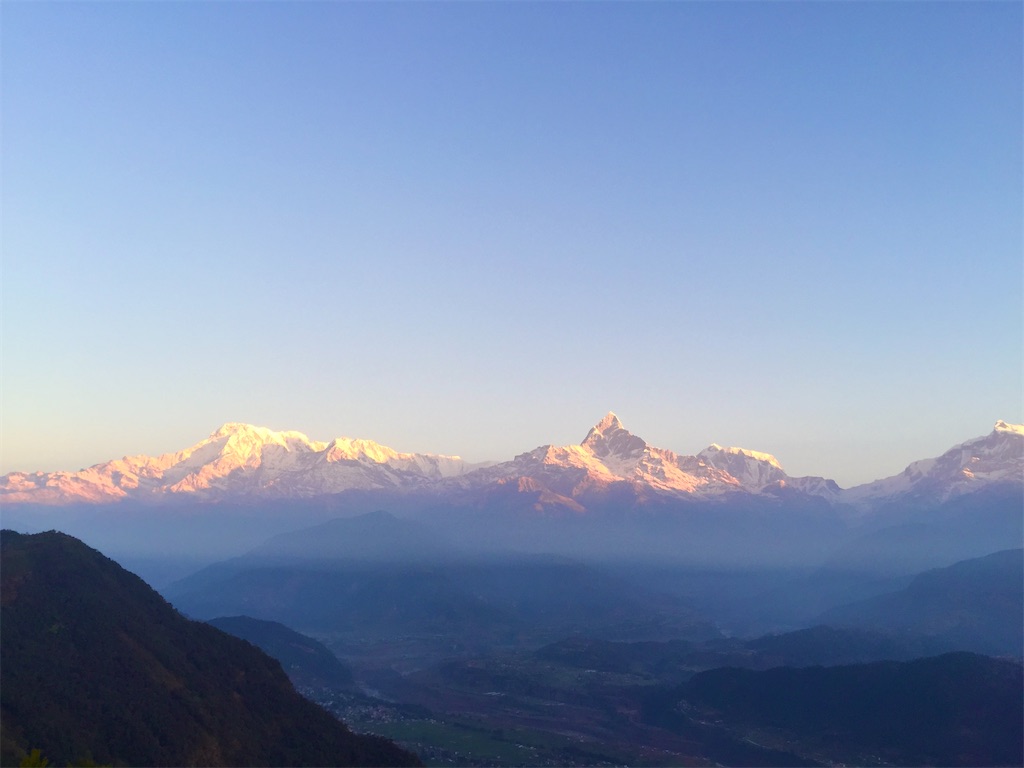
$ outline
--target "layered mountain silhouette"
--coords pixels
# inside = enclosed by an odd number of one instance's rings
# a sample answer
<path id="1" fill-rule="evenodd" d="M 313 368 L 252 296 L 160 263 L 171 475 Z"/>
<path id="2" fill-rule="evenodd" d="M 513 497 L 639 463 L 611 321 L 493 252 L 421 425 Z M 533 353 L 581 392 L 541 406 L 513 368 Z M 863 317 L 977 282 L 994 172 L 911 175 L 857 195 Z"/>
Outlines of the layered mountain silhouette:
<path id="1" fill-rule="evenodd" d="M 945 568 L 931 570 L 916 576 L 906 588 L 835 608 L 822 615 L 821 620 L 830 624 L 883 630 L 932 638 L 949 646 L 988 654 L 1022 656 L 1024 647 L 1024 549 L 1000 551 L 984 557 L 959 562 Z"/>
<path id="2" fill-rule="evenodd" d="M 329 713 L 297 694 L 277 662 L 250 644 L 206 624 L 187 620 L 137 577 L 74 538 L 54 531 L 30 536 L 4 530 L 0 536 L 3 564 L 0 606 L 0 760 L 5 765 L 16 764 L 36 748 L 54 765 L 81 764 L 83 760 L 114 765 L 418 765 L 417 758 L 381 738 L 355 735 Z"/>
<path id="3" fill-rule="evenodd" d="M 324 558 L 321 551 L 305 561 L 291 548 L 301 538 L 279 537 L 286 556 L 277 557 L 273 546 L 262 547 L 243 557 L 215 564 L 165 588 L 166 596 L 189 615 L 204 619 L 240 613 L 314 634 L 389 638 L 456 635 L 467 644 L 473 637 L 487 642 L 534 635 L 549 639 L 592 628 L 613 637 L 632 634 L 700 638 L 719 636 L 717 629 L 682 601 L 606 573 L 601 569 L 560 557 L 527 555 L 481 558 L 456 557 L 442 560 L 409 558 L 351 559 L 343 551 L 335 560 Z M 316 530 L 351 531 L 359 527 L 340 525 Z"/>

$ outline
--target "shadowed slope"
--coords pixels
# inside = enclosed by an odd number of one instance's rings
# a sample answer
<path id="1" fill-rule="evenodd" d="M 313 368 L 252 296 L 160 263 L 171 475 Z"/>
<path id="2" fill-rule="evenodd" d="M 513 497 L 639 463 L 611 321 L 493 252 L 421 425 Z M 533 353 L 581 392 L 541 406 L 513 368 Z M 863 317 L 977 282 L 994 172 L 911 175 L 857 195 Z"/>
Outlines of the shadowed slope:
<path id="1" fill-rule="evenodd" d="M 652 695 L 644 713 L 650 721 L 673 729 L 692 727 L 693 723 L 716 722 L 738 735 L 760 742 L 779 742 L 809 759 L 859 764 L 934 765 L 1022 765 L 1022 670 L 1020 664 L 966 653 L 953 653 L 906 662 L 881 662 L 836 667 L 776 668 L 764 671 L 723 668 L 701 672 L 671 692 Z"/>
<path id="2" fill-rule="evenodd" d="M 318 641 L 295 631 L 280 623 L 255 619 L 246 616 L 212 618 L 208 623 L 227 633 L 251 643 L 273 658 L 278 660 L 294 684 L 301 687 L 354 688 L 352 671 L 339 660 L 328 648 Z"/>
<path id="3" fill-rule="evenodd" d="M 297 695 L 278 663 L 249 644 L 209 626 L 183 618 L 140 579 L 76 539 L 57 532 L 28 536 L 4 530 L 0 539 L 3 563 L 0 632 L 0 706 L 2 710 L 2 763 L 15 765 L 26 751 L 37 747 L 55 765 L 84 760 L 121 765 L 384 765 L 417 764 L 416 758 L 382 739 L 354 735 L 326 711 Z"/>

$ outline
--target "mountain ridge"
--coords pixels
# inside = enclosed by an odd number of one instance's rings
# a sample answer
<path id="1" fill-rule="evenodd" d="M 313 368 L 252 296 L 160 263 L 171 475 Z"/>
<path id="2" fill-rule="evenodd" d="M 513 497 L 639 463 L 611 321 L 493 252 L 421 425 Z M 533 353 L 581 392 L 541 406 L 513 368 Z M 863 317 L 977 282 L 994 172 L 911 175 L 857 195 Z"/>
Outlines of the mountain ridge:
<path id="1" fill-rule="evenodd" d="M 990 434 L 965 441 L 937 457 L 913 462 L 899 474 L 847 489 L 824 477 L 790 477 L 773 454 L 714 443 L 691 457 L 653 446 L 627 430 L 614 412 L 608 412 L 577 445 L 544 445 L 500 463 L 469 463 L 456 456 L 400 452 L 371 440 L 341 437 L 326 442 L 312 440 L 300 432 L 275 430 L 231 421 L 187 449 L 155 456 L 125 456 L 75 472 L 14 472 L 0 478 L 0 498 L 4 503 L 51 506 L 192 498 L 197 500 L 314 498 L 351 491 L 390 491 L 442 499 L 452 496 L 528 493 L 537 497 L 537 508 L 558 508 L 575 513 L 586 512 L 588 498 L 611 494 L 625 495 L 641 506 L 653 498 L 713 499 L 735 495 L 796 494 L 863 511 L 893 498 L 912 497 L 939 503 L 994 483 L 1019 483 L 1024 475 L 1024 426 L 998 421 Z"/>

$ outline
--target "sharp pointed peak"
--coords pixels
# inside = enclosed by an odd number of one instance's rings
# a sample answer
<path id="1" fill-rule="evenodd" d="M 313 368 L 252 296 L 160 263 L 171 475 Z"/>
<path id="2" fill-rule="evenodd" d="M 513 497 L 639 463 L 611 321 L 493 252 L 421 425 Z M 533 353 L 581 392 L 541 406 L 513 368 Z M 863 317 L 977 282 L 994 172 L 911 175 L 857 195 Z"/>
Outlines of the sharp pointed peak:
<path id="1" fill-rule="evenodd" d="M 610 411 L 589 432 L 581 444 L 582 447 L 593 452 L 596 456 L 621 455 L 631 455 L 644 450 L 648 446 L 642 439 L 628 432 L 614 412 Z"/>
<path id="2" fill-rule="evenodd" d="M 606 415 L 592 428 L 592 431 L 604 432 L 610 430 L 623 429 L 623 426 L 617 415 L 612 411 L 608 411 Z"/>
<path id="3" fill-rule="evenodd" d="M 590 429 L 581 444 L 583 446 L 593 445 L 595 441 L 599 441 L 606 437 L 618 432 L 627 432 L 616 414 L 609 410 L 606 415 Z"/>

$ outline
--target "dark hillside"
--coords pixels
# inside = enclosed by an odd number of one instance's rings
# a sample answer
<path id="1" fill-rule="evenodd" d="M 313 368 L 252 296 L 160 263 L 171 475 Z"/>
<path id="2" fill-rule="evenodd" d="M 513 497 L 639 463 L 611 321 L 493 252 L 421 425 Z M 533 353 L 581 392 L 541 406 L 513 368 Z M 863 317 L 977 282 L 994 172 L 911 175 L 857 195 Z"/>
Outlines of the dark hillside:
<path id="1" fill-rule="evenodd" d="M 1022 702 L 1022 667 L 1017 663 L 962 652 L 904 662 L 882 662 L 834 667 L 778 668 L 763 671 L 723 668 L 699 673 L 669 693 L 652 695 L 644 712 L 650 722 L 677 729 L 689 727 L 694 722 L 717 722 L 741 737 L 780 743 L 807 758 L 861 764 L 927 765 L 1021 765 L 1024 758 L 1024 706 Z"/>
<path id="2" fill-rule="evenodd" d="M 318 641 L 295 631 L 280 623 L 255 619 L 247 616 L 212 618 L 208 623 L 226 632 L 249 642 L 280 662 L 286 673 L 296 686 L 317 688 L 324 687 L 342 689 L 354 687 L 352 670 L 342 663 L 328 648 Z"/>
<path id="3" fill-rule="evenodd" d="M 757 654 L 761 668 L 784 666 L 798 667 L 819 665 L 830 666 L 888 660 L 898 661 L 937 655 L 952 649 L 933 639 L 909 634 L 894 635 L 853 628 L 839 628 L 820 625 L 787 633 L 765 635 L 745 642 L 743 646 Z"/>
<path id="4" fill-rule="evenodd" d="M 697 672 L 720 667 L 732 667 L 763 670 L 781 666 L 802 667 L 818 665 L 830 666 L 886 660 L 906 660 L 939 654 L 950 649 L 926 638 L 895 636 L 854 629 L 841 629 L 820 626 L 783 634 L 767 635 L 751 640 L 719 639 L 697 642 L 677 640 L 665 642 L 614 642 L 576 636 L 542 647 L 534 653 L 536 658 L 578 669 L 598 670 L 608 673 L 637 675 L 664 684 L 685 680 Z"/>
<path id="5" fill-rule="evenodd" d="M 4 765 L 17 764 L 27 751 L 38 748 L 53 766 L 88 760 L 115 765 L 416 765 L 418 759 L 382 739 L 354 735 L 337 719 L 297 694 L 278 663 L 254 647 L 211 626 L 183 618 L 140 579 L 76 539 L 56 531 L 29 536 L 3 530 L 0 540 L 3 567 L 0 624 L 0 758 Z"/>

